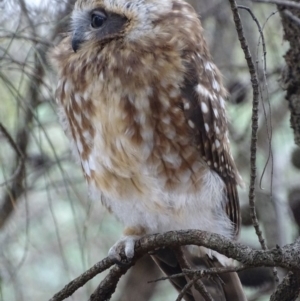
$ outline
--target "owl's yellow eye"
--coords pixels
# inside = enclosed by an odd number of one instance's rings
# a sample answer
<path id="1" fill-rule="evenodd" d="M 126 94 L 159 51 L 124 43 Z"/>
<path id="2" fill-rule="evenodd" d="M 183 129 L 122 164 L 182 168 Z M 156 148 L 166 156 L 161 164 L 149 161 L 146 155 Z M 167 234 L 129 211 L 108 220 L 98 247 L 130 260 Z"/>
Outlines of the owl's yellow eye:
<path id="1" fill-rule="evenodd" d="M 91 26 L 96 29 L 102 27 L 107 18 L 105 14 L 98 12 L 97 13 L 93 13 L 91 17 Z"/>

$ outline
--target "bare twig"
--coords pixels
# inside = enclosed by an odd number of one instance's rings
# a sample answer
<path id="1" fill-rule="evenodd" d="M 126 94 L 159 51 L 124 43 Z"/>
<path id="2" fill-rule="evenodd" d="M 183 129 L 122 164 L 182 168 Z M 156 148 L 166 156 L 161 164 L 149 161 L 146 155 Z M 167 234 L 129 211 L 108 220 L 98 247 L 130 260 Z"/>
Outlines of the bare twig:
<path id="1" fill-rule="evenodd" d="M 125 289 L 126 287 L 126 294 L 124 290 L 124 292 L 118 299 L 118 301 L 130 301 L 134 300 L 145 301 L 152 300 L 157 291 L 158 286 L 158 282 L 149 284 L 149 279 L 156 279 L 161 277 L 161 272 L 155 263 L 150 256 L 146 255 L 139 259 L 132 268 L 128 272 L 126 278 L 125 283 L 122 284 Z"/>
<path id="2" fill-rule="evenodd" d="M 267 249 L 266 244 L 261 232 L 258 221 L 256 213 L 255 204 L 255 194 L 256 172 L 256 160 L 257 142 L 258 120 L 259 94 L 259 86 L 256 72 L 255 68 L 245 36 L 237 5 L 235 0 L 229 0 L 231 7 L 235 24 L 242 50 L 243 50 L 250 74 L 253 91 L 252 119 L 252 124 L 251 145 L 250 149 L 251 153 L 250 160 L 250 167 L 251 169 L 250 174 L 249 197 L 249 203 L 251 211 L 252 222 L 261 245 L 263 249 Z"/>
<path id="3" fill-rule="evenodd" d="M 251 16 L 253 20 L 256 24 L 258 28 L 260 36 L 262 40 L 263 53 L 264 61 L 264 71 L 266 71 L 266 56 L 267 52 L 266 51 L 266 46 L 263 31 L 261 26 L 258 20 L 250 8 L 242 5 L 237 5 L 238 9 L 242 9 L 247 11 Z"/>
<path id="4" fill-rule="evenodd" d="M 300 18 L 299 18 L 292 13 L 292 12 L 288 10 L 284 10 L 283 13 L 284 14 L 288 17 L 298 25 L 300 26 Z"/>
<path id="5" fill-rule="evenodd" d="M 91 268 L 75 279 L 69 283 L 59 292 L 52 297 L 49 301 L 56 301 L 63 300 L 67 298 L 73 294 L 74 292 L 87 283 L 87 282 L 100 273 L 110 268 L 114 263 L 111 259 L 107 258 L 106 258 L 96 264 Z"/>
<path id="6" fill-rule="evenodd" d="M 24 158 L 24 156 L 22 152 L 14 140 L 4 126 L 0 121 L 0 130 L 7 140 L 11 146 L 15 151 L 20 158 Z"/>
<path id="7" fill-rule="evenodd" d="M 194 287 L 200 292 L 203 297 L 205 301 L 214 301 L 211 295 L 206 288 L 203 282 L 199 279 L 201 277 L 194 276 Z"/>
<path id="8" fill-rule="evenodd" d="M 266 80 L 267 76 L 266 73 L 267 69 L 266 58 L 266 53 L 267 55 L 265 40 L 262 27 L 251 9 L 247 7 L 239 5 L 238 8 L 241 9 L 246 10 L 251 16 L 253 20 L 256 24 L 258 28 L 260 36 L 261 41 L 262 39 L 263 57 L 263 61 L 264 65 L 263 67 L 264 77 L 264 81 L 265 85 L 267 85 L 267 81 Z M 270 159 L 271 159 L 273 163 L 273 154 L 271 145 L 272 137 L 272 124 L 269 129 L 267 114 L 266 113 L 266 112 L 262 94 L 262 90 L 261 86 L 259 86 L 262 103 L 263 108 L 265 117 L 266 123 L 267 134 L 269 142 L 269 154 L 260 179 L 260 186 L 261 188 L 263 178 Z M 273 177 L 271 175 L 271 189 L 270 189 L 272 192 L 272 181 Z M 257 71 L 258 69 L 258 58 L 256 61 L 257 67 Z M 260 41 L 257 45 L 259 46 Z M 270 113 L 271 115 L 271 111 L 269 111 Z M 257 55 L 258 57 L 258 52 Z"/>
<path id="9" fill-rule="evenodd" d="M 22 10 L 23 15 L 24 15 L 31 30 L 33 35 L 36 36 L 35 27 L 33 22 L 29 15 L 29 13 L 26 2 L 23 0 L 19 0 L 19 3 Z"/>
<path id="10" fill-rule="evenodd" d="M 162 277 L 148 282 L 149 283 L 154 283 L 160 281 L 169 280 L 177 278 L 183 277 L 189 274 L 192 275 L 200 276 L 201 278 L 210 275 L 216 275 L 221 273 L 225 273 L 236 272 L 251 268 L 251 267 L 244 266 L 240 266 L 238 267 L 213 267 L 209 269 L 194 270 L 188 269 L 183 269 L 183 273 L 181 273 L 169 276 Z"/>
<path id="11" fill-rule="evenodd" d="M 264 36 L 262 28 L 259 22 L 252 11 L 252 10 L 247 7 L 243 6 L 238 6 L 239 9 L 243 9 L 245 10 L 249 13 L 256 24 L 258 28 L 262 42 L 263 51 L 264 71 L 264 79 L 266 83 L 266 71 L 267 67 L 266 62 L 266 52 L 267 54 Z M 271 159 L 273 163 L 273 155 L 271 142 L 272 140 L 272 125 L 271 125 L 269 130 L 268 122 L 266 122 L 267 133 L 269 142 L 269 149 L 270 149 L 268 158 L 263 170 L 260 181 L 260 186 L 261 188 L 261 183 L 267 166 L 270 159 Z M 259 238 L 262 248 L 266 250 L 267 246 L 260 230 L 258 229 L 256 232 Z M 254 217 L 253 225 L 257 224 L 257 228 L 259 226 L 256 215 L 255 209 L 254 205 L 251 209 L 252 214 L 252 218 Z M 278 274 L 276 268 L 274 268 L 274 275 L 277 283 L 278 282 L 279 282 Z M 265 117 L 266 121 L 268 120 L 264 104 L 264 102 L 262 101 Z M 272 167 L 271 184 L 271 191 L 272 193 L 273 173 L 273 169 Z M 260 90 L 261 99 L 263 100 L 262 94 L 262 90 L 260 84 L 258 87 Z M 258 130 L 257 128 L 256 133 L 252 133 L 252 138 L 254 134 L 255 135 L 257 140 Z M 256 102 L 258 107 L 258 98 L 257 101 L 253 99 L 253 107 Z M 250 67 L 248 63 L 249 69 L 250 71 Z M 249 199 L 250 203 L 251 205 L 251 201 Z M 253 114 L 252 116 L 254 116 L 254 112 Z M 258 59 L 257 62 L 258 64 Z M 255 75 L 256 77 L 256 72 Z M 257 116 L 258 118 L 258 113 Z"/>
<path id="12" fill-rule="evenodd" d="M 189 274 L 187 274 L 187 278 L 188 278 L 193 282 L 194 286 L 202 296 L 203 297 L 205 301 L 213 301 L 213 299 L 211 295 L 207 290 L 202 281 L 200 280 L 201 276 L 196 277 L 196 276 Z M 181 248 L 180 247 L 178 248 L 174 248 L 174 252 L 177 260 L 182 270 L 189 270 L 191 269 L 190 265 L 186 259 L 183 252 Z"/>
<path id="13" fill-rule="evenodd" d="M 125 266 L 115 266 L 111 269 L 109 273 L 105 278 L 100 284 L 90 298 L 89 301 L 97 301 L 110 300 L 111 297 L 114 292 L 121 277 L 122 276 L 127 272 L 137 259 L 136 257 L 135 260 L 131 263 Z"/>
<path id="14" fill-rule="evenodd" d="M 9 179 L 8 179 L 4 182 L 0 184 L 0 187 L 5 185 L 12 181 L 18 177 L 22 171 L 24 166 L 24 159 L 25 161 L 24 155 L 14 140 L 8 132 L 2 123 L 0 123 L 0 130 L 7 140 L 11 146 L 15 151 L 17 155 L 17 162 L 18 160 L 17 166 L 15 170 L 11 175 Z"/>
<path id="15" fill-rule="evenodd" d="M 197 279 L 193 279 L 189 281 L 184 287 L 179 294 L 175 301 L 181 301 L 189 290 L 190 290 L 196 280 Z"/>

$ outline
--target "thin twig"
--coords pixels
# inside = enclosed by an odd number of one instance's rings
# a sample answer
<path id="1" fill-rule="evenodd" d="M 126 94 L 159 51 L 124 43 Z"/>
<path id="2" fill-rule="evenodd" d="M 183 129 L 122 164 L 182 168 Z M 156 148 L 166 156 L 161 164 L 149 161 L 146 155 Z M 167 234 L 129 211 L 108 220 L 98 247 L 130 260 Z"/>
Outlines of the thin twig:
<path id="1" fill-rule="evenodd" d="M 184 269 L 183 268 L 182 273 L 175 274 L 170 276 L 161 277 L 157 279 L 150 281 L 147 282 L 149 283 L 153 283 L 161 281 L 174 279 L 183 277 L 189 274 L 194 276 L 195 275 L 199 276 L 204 277 L 211 275 L 215 275 L 225 273 L 237 272 L 252 268 L 253 267 L 249 267 L 242 265 L 243 266 L 235 267 L 214 267 L 207 269 L 196 270 L 188 269 Z"/>
<path id="2" fill-rule="evenodd" d="M 213 301 L 213 299 L 211 295 L 207 290 L 203 283 L 200 279 L 203 276 L 197 277 L 196 277 L 190 274 L 187 274 L 187 278 L 194 282 L 193 283 L 196 290 L 201 294 L 205 301 Z M 180 248 L 174 248 L 174 252 L 177 260 L 182 270 L 191 270 L 190 264 L 188 262 L 185 257 L 183 250 L 179 247 Z"/>
<path id="3" fill-rule="evenodd" d="M 69 297 L 70 296 L 77 290 L 81 287 L 85 285 L 86 283 L 97 275 L 106 270 L 110 268 L 114 263 L 112 260 L 107 257 L 101 261 L 96 264 L 91 268 L 78 277 L 76 278 L 65 286 L 62 290 L 53 296 L 49 301 L 56 301 L 63 300 Z"/>
<path id="4" fill-rule="evenodd" d="M 0 121 L 0 130 L 3 134 L 13 149 L 14 149 L 18 156 L 17 157 L 17 161 L 18 159 L 17 165 L 14 171 L 10 176 L 8 180 L 7 178 L 3 183 L 0 183 L 0 187 L 3 186 L 7 185 L 10 182 L 16 179 L 20 174 L 23 170 L 25 160 L 24 155 L 14 140 L 8 132 L 2 123 Z"/>
<path id="5" fill-rule="evenodd" d="M 290 11 L 286 9 L 283 11 L 283 15 L 284 14 L 288 17 L 298 25 L 300 26 L 300 18 L 299 18 L 296 16 Z"/>
<path id="6" fill-rule="evenodd" d="M 3 134 L 11 146 L 15 151 L 20 158 L 24 159 L 24 155 L 17 144 L 16 143 L 7 130 L 4 125 L 0 122 L 0 130 Z"/>
<path id="7" fill-rule="evenodd" d="M 264 69 L 266 72 L 266 54 L 267 54 L 265 41 L 263 31 L 261 26 L 258 20 L 250 8 L 242 5 L 238 5 L 237 8 L 240 9 L 246 10 L 251 16 L 253 20 L 256 24 L 258 28 L 260 36 L 262 40 L 263 53 L 264 61 Z"/>
<path id="8" fill-rule="evenodd" d="M 238 6 L 239 9 L 243 9 L 247 11 L 249 13 L 256 24 L 258 28 L 262 42 L 263 51 L 264 71 L 264 77 L 265 83 L 267 78 L 266 73 L 267 68 L 266 61 L 266 54 L 267 54 L 265 41 L 263 31 L 261 26 L 259 22 L 250 8 L 243 6 Z M 268 120 L 263 100 L 261 86 L 259 85 L 260 92 L 263 108 L 266 121 L 267 134 L 269 142 L 269 149 L 270 149 L 268 158 L 262 173 L 260 181 L 260 185 L 261 187 L 261 182 L 267 167 L 268 163 L 271 158 L 272 162 L 272 167 L 273 165 L 273 155 L 271 142 L 272 140 L 272 123 L 269 130 Z M 261 234 L 261 238 L 258 236 L 261 243 L 263 249 L 267 249 L 267 246 L 260 230 L 259 230 L 258 234 L 259 233 Z M 275 279 L 278 284 L 279 280 L 278 274 L 276 268 L 274 268 L 274 273 Z M 273 174 L 273 170 L 272 168 L 271 177 L 271 198 L 272 196 L 272 192 Z M 254 225 L 257 222 L 255 221 Z M 257 138 L 257 134 L 256 132 L 256 136 Z M 254 215 L 253 213 L 252 211 L 252 215 Z M 258 64 L 258 59 L 257 62 Z M 257 103 L 258 105 L 258 100 Z"/>
<path id="9" fill-rule="evenodd" d="M 23 0 L 19 0 L 19 3 L 22 10 L 22 12 L 26 19 L 30 29 L 31 29 L 33 35 L 36 36 L 37 36 L 34 23 L 33 22 L 29 15 L 29 13 L 26 2 Z"/>
<path id="10" fill-rule="evenodd" d="M 195 280 L 196 279 L 193 279 L 189 281 L 180 292 L 175 301 L 181 301 L 184 297 L 186 294 L 194 284 Z"/>
<path id="11" fill-rule="evenodd" d="M 235 0 L 229 0 L 239 40 L 246 59 L 251 79 L 253 91 L 252 119 L 252 132 L 251 136 L 250 157 L 250 174 L 249 197 L 249 203 L 251 211 L 252 222 L 261 245 L 264 251 L 267 247 L 261 231 L 259 225 L 256 212 L 255 203 L 255 194 L 256 172 L 256 162 L 257 142 L 258 120 L 259 94 L 259 86 L 256 72 L 253 60 L 245 37 L 244 32 L 237 5 Z"/>
<path id="12" fill-rule="evenodd" d="M 264 115 L 266 123 L 266 128 L 269 145 L 269 150 L 268 157 L 264 166 L 260 179 L 259 183 L 259 187 L 262 188 L 262 181 L 268 165 L 268 164 L 271 159 L 271 184 L 270 182 L 271 189 L 270 187 L 271 196 L 269 197 L 272 197 L 273 178 L 273 163 L 272 138 L 272 130 L 271 113 L 271 109 L 268 90 L 267 83 L 267 61 L 266 56 L 267 54 L 265 40 L 263 32 L 263 27 L 262 27 L 252 11 L 252 10 L 246 7 L 239 6 L 239 8 L 241 8 L 247 10 L 256 24 L 258 28 L 260 36 L 259 35 L 259 40 L 257 48 L 257 53 L 256 66 L 257 70 L 259 70 L 258 65 L 259 62 L 258 57 L 258 48 L 260 43 L 260 39 L 262 40 L 263 56 L 263 78 L 267 93 L 267 100 L 269 105 L 270 127 L 269 126 L 268 122 L 268 118 L 264 102 L 263 95 L 263 90 L 259 84 L 260 96 L 260 97 L 264 113 Z"/>
<path id="13" fill-rule="evenodd" d="M 121 277 L 122 276 L 131 268 L 134 263 L 134 262 L 131 263 L 125 266 L 115 266 L 111 269 L 109 273 L 105 278 L 99 285 L 90 298 L 89 301 L 99 301 L 110 300 L 113 293 L 114 293 L 118 283 Z"/>
<path id="14" fill-rule="evenodd" d="M 205 301 L 214 301 L 213 297 L 211 295 L 206 288 L 204 284 L 200 279 L 201 277 L 194 276 L 194 285 L 195 289 L 199 291 L 203 297 Z"/>

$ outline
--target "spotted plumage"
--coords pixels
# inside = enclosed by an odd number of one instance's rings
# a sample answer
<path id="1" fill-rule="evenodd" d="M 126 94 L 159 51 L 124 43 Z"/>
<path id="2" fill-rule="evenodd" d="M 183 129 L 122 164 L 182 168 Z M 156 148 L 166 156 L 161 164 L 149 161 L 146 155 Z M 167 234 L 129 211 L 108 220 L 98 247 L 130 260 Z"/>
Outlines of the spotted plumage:
<path id="1" fill-rule="evenodd" d="M 50 53 L 50 60 L 60 78 L 56 93 L 56 97 L 65 130 L 73 143 L 73 148 L 78 155 L 92 195 L 96 199 L 102 199 L 105 206 L 125 225 L 124 238 L 110 249 L 110 255 L 117 257 L 120 244 L 125 246 L 125 252 L 128 257 L 133 256 L 133 241 L 143 234 L 193 228 L 215 232 L 233 238 L 237 235 L 240 221 L 239 205 L 236 187 L 241 181 L 230 152 L 225 107 L 226 92 L 223 86 L 220 73 L 213 63 L 204 39 L 200 21 L 191 6 L 181 0 L 77 0 L 72 18 L 72 32 Z"/>

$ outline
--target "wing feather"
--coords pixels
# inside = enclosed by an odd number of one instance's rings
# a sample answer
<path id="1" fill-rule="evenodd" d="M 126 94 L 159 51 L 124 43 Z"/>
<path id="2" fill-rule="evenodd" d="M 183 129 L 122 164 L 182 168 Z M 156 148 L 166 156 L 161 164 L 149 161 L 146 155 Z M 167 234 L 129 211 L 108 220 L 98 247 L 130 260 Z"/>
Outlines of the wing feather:
<path id="1" fill-rule="evenodd" d="M 222 178 L 226 187 L 227 203 L 223 205 L 226 212 L 235 227 L 235 234 L 238 235 L 240 224 L 240 214 L 239 199 L 236 186 L 242 182 L 231 154 L 227 131 L 227 122 L 224 104 L 224 100 L 226 92 L 222 85 L 219 73 L 214 64 L 210 62 L 206 62 L 196 55 L 191 54 L 187 64 L 187 71 L 182 89 L 182 98 L 185 117 L 192 130 L 193 140 L 203 159 L 207 164 L 211 168 Z"/>

